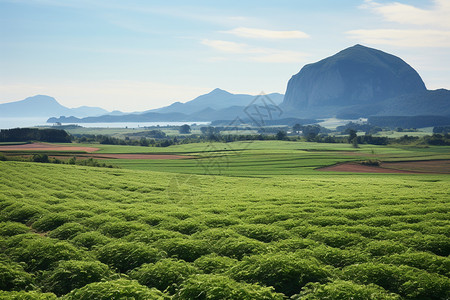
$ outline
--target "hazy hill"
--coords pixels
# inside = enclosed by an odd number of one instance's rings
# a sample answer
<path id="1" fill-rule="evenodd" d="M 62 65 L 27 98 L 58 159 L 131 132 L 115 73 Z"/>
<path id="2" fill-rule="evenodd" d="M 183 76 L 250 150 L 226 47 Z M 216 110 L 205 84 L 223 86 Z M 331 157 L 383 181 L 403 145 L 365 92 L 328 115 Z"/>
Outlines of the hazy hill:
<path id="1" fill-rule="evenodd" d="M 92 107 L 84 106 L 77 108 L 68 108 L 58 103 L 53 97 L 42 95 L 37 95 L 35 96 L 26 98 L 26 99 L 18 101 L 0 104 L 0 117 L 7 117 L 17 118 L 28 117 L 45 117 L 65 115 L 77 116 L 80 117 L 105 114 L 109 112 L 99 107 Z"/>
<path id="2" fill-rule="evenodd" d="M 197 113 L 206 109 L 212 109 L 216 111 L 229 108 L 235 106 L 244 107 L 251 103 L 255 98 L 257 96 L 245 94 L 233 94 L 221 89 L 217 88 L 207 94 L 205 94 L 198 97 L 185 103 L 177 102 L 174 103 L 169 106 L 157 109 L 151 110 L 152 112 L 167 113 L 178 112 L 188 114 Z M 284 95 L 277 93 L 273 93 L 267 95 L 275 104 L 279 104 L 283 101 Z"/>
<path id="3" fill-rule="evenodd" d="M 243 118 L 247 117 L 245 113 L 245 107 L 251 104 L 257 96 L 242 94 L 233 94 L 217 88 L 207 94 L 203 95 L 185 103 L 176 102 L 169 106 L 157 109 L 150 110 L 139 113 L 125 114 L 106 115 L 95 117 L 78 118 L 72 117 L 50 118 L 47 122 L 53 123 L 56 122 L 66 123 L 83 122 L 154 122 L 165 121 L 209 121 L 223 119 L 232 120 L 238 117 Z M 280 104 L 283 100 L 284 95 L 277 93 L 265 95 L 275 104 Z"/>

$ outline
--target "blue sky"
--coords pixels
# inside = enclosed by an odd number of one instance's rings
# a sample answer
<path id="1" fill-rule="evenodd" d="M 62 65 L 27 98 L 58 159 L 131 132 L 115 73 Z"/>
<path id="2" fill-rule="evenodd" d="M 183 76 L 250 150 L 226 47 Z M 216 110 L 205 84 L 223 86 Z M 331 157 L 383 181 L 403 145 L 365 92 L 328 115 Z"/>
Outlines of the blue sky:
<path id="1" fill-rule="evenodd" d="M 176 101 L 184 102 L 218 87 L 232 92 L 254 94 L 276 92 L 284 93 L 289 78 L 300 70 L 303 65 L 319 60 L 358 43 L 400 56 L 418 71 L 429 89 L 450 88 L 450 0 L 419 1 L 353 0 L 208 1 L 32 0 L 0 0 L 0 103 L 18 100 L 37 94 L 54 96 L 61 104 L 71 107 L 84 105 L 104 107 L 109 110 L 136 111 L 164 106 Z"/>

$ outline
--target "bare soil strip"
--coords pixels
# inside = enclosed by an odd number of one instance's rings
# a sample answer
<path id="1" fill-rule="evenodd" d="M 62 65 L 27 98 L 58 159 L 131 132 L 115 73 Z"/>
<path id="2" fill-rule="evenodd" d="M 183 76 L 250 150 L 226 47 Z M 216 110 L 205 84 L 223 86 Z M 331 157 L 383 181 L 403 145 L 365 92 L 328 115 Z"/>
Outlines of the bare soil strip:
<path id="1" fill-rule="evenodd" d="M 97 159 L 128 159 L 132 160 L 139 159 L 149 160 L 160 159 L 181 159 L 194 158 L 191 156 L 178 155 L 162 154 L 95 154 L 93 155 L 81 155 L 81 157 L 85 157 L 89 158 L 91 157 Z"/>
<path id="2" fill-rule="evenodd" d="M 14 145 L 8 145 L 0 146 L 0 151 L 23 151 L 21 150 L 30 151 L 82 151 L 90 153 L 93 152 L 100 150 L 99 148 L 89 147 L 67 146 L 61 146 L 52 144 L 40 143 L 30 143 L 32 144 Z"/>
<path id="3" fill-rule="evenodd" d="M 411 171 L 423 173 L 433 173 L 450 174 L 450 160 L 429 160 L 427 161 L 418 161 L 388 162 L 384 162 L 382 165 L 383 168 L 402 170 L 407 171 Z"/>
<path id="4" fill-rule="evenodd" d="M 429 161 L 415 161 L 393 162 L 383 162 L 380 167 L 374 166 L 367 166 L 359 164 L 354 162 L 344 163 L 322 168 L 316 170 L 323 171 L 348 172 L 361 173 L 394 173 L 415 174 L 420 173 L 443 174 L 450 174 L 450 160 L 431 160 Z"/>
<path id="5" fill-rule="evenodd" d="M 181 159 L 194 158 L 191 156 L 176 155 L 166 154 L 85 154 L 76 154 L 72 155 L 68 154 L 69 155 L 49 155 L 53 158 L 58 158 L 62 159 L 74 157 L 81 159 L 87 159 L 91 158 L 100 159 L 128 159 L 132 160 L 139 159 L 149 160 L 168 159 Z M 42 143 L 30 143 L 32 144 L 14 145 L 8 145 L 0 146 L 0 151 L 61 151 L 84 152 L 91 153 L 100 150 L 99 148 L 89 147 L 67 146 L 58 145 Z M 21 155 L 26 157 L 29 155 Z"/>

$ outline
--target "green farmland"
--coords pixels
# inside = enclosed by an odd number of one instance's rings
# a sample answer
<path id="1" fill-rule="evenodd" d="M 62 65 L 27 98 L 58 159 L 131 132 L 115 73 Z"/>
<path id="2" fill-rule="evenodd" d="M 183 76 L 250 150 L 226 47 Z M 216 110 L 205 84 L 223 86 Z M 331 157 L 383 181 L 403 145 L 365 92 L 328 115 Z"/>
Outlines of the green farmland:
<path id="1" fill-rule="evenodd" d="M 395 147 L 364 145 L 356 149 L 347 144 L 327 144 L 274 141 L 249 142 L 185 144 L 161 148 L 86 144 L 77 146 L 98 147 L 96 154 L 128 153 L 176 154 L 191 157 L 177 160 L 111 159 L 104 161 L 121 167 L 117 169 L 0 160 L 0 299 L 343 299 L 450 299 L 450 174 L 398 174 L 333 172 L 315 169 L 348 161 L 374 159 L 383 161 L 450 160 L 449 147 Z"/>

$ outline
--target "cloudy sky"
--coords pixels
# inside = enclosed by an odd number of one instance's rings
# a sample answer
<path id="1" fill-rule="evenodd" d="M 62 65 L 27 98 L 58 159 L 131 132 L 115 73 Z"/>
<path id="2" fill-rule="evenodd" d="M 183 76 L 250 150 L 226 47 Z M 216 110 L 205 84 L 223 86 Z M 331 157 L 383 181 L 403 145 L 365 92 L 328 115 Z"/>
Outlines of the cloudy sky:
<path id="1" fill-rule="evenodd" d="M 197 0 L 191 1 L 85 0 L 0 0 L 0 103 L 20 100 L 32 95 L 43 94 L 55 97 L 62 104 L 72 108 L 83 105 L 100 106 L 109 110 L 136 111 L 164 106 L 176 101 L 184 102 L 218 87 L 232 92 L 253 94 L 276 92 L 284 93 L 289 78 L 308 63 L 317 61 L 358 43 L 400 56 L 420 73 L 428 89 L 445 88 L 450 89 L 450 0 L 325 0 L 221 1 Z"/>

